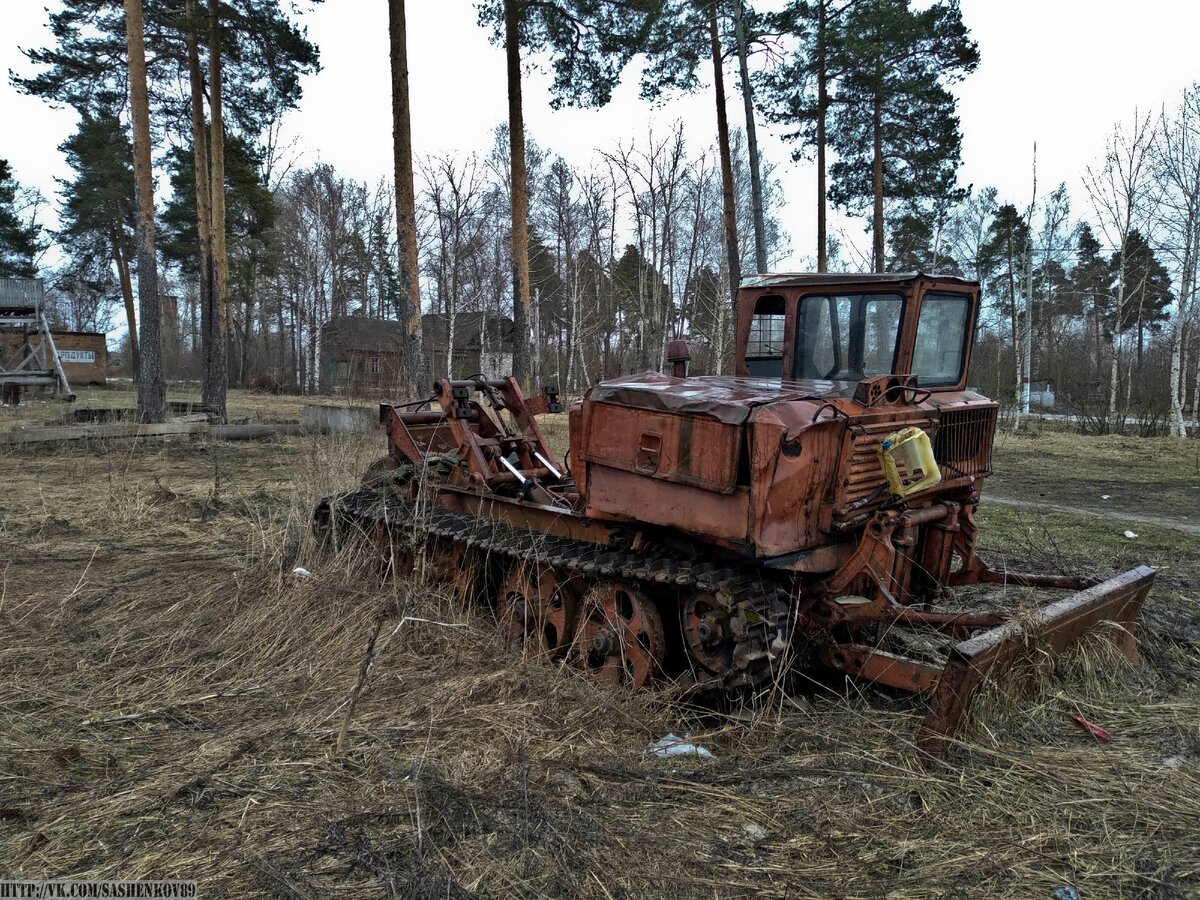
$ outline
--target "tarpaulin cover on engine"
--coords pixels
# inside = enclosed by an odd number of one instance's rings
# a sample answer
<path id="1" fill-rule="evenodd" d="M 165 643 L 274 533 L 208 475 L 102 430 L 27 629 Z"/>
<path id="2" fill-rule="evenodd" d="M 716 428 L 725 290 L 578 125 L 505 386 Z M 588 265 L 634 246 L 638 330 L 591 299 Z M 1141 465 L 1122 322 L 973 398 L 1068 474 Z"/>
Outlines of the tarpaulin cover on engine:
<path id="1" fill-rule="evenodd" d="M 776 402 L 843 395 L 853 390 L 853 385 L 829 381 L 784 381 L 744 377 L 710 376 L 699 378 L 676 378 L 653 372 L 647 372 L 603 382 L 594 387 L 589 394 L 590 401 L 617 404 L 641 409 L 712 417 L 725 424 L 740 425 L 746 421 L 754 407 Z"/>

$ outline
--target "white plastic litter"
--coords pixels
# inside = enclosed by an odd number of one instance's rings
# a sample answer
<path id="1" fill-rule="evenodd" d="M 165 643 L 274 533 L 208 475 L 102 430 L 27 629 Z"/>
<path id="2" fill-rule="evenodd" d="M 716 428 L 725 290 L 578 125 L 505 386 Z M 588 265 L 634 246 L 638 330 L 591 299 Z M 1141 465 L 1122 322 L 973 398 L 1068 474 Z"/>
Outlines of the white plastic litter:
<path id="1" fill-rule="evenodd" d="M 1101 499 L 1106 501 L 1111 499 L 1111 495 L 1104 494 L 1106 495 L 1101 495 Z"/>
<path id="2" fill-rule="evenodd" d="M 652 755 L 662 758 L 693 755 L 699 758 L 711 759 L 715 758 L 713 753 L 706 748 L 691 743 L 673 733 L 668 733 L 664 737 L 653 743 L 646 749 L 646 755 Z"/>
<path id="3" fill-rule="evenodd" d="M 1124 536 L 1128 539 L 1136 539 L 1138 536 L 1138 534 L 1129 530 L 1124 531 Z"/>
<path id="4" fill-rule="evenodd" d="M 311 577 L 311 572 L 305 568 L 301 567 L 297 567 L 293 569 L 292 574 L 301 577 Z"/>

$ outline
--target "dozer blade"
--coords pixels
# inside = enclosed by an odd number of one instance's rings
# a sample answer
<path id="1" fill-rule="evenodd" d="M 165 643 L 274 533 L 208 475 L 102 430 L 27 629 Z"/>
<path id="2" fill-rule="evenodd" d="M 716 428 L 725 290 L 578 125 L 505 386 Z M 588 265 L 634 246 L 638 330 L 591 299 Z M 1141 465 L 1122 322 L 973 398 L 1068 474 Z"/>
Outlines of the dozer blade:
<path id="1" fill-rule="evenodd" d="M 1004 670 L 1032 642 L 1052 651 L 1061 651 L 1099 622 L 1111 622 L 1117 624 L 1113 638 L 1119 650 L 1132 661 L 1139 659 L 1133 627 L 1154 579 L 1155 570 L 1147 566 L 1140 566 L 1035 611 L 1023 621 L 1011 621 L 959 643 L 953 648 L 932 692 L 931 709 L 919 728 L 918 744 L 928 752 L 939 754 L 948 749 L 970 705 L 974 693 L 989 673 Z"/>

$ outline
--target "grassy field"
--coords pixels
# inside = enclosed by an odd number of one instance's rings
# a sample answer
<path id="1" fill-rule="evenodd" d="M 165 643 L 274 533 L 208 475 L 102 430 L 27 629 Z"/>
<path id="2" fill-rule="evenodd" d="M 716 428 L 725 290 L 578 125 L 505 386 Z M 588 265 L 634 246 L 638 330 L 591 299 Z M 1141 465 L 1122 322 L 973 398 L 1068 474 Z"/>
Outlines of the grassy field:
<path id="1" fill-rule="evenodd" d="M 1200 525 L 1200 441 L 1181 442 L 1170 438 L 1145 438 L 1115 435 L 1089 437 L 1045 427 L 1038 436 L 1005 433 L 997 437 L 995 475 L 990 487 L 1003 496 L 1092 508 L 1111 508 L 1135 513 L 1176 517 L 1193 516 Z"/>
<path id="2" fill-rule="evenodd" d="M 355 483 L 382 443 L 373 435 L 255 442 L 81 446 L 0 454 L 5 480 L 0 509 L 0 876 L 198 878 L 205 897 L 563 897 L 1044 897 L 1070 884 L 1085 898 L 1200 896 L 1200 554 L 1195 537 L 1142 524 L 1128 540 L 1121 522 L 990 506 L 980 516 L 991 557 L 1025 565 L 1107 574 L 1146 561 L 1161 569 L 1142 627 L 1143 664 L 1105 669 L 1099 643 L 1059 662 L 1042 661 L 1035 677 L 994 687 L 954 756 L 929 768 L 911 744 L 919 705 L 858 684 L 812 689 L 779 708 L 740 717 L 699 717 L 658 696 L 617 693 L 505 650 L 484 613 L 457 608 L 437 585 L 381 580 L 361 554 L 320 552 L 307 538 L 307 515 L 318 496 Z M 1197 498 L 1196 445 L 1048 435 L 1000 440 L 995 488 L 1004 495 L 1067 502 L 1106 492 L 1135 509 L 1188 511 Z M 670 731 L 689 734 L 716 754 L 713 760 L 647 758 L 646 745 Z M 375 660 L 339 751 L 335 749 L 369 639 L 381 620 Z M 1114 734 L 1102 745 L 1070 721 L 1077 711 Z"/>

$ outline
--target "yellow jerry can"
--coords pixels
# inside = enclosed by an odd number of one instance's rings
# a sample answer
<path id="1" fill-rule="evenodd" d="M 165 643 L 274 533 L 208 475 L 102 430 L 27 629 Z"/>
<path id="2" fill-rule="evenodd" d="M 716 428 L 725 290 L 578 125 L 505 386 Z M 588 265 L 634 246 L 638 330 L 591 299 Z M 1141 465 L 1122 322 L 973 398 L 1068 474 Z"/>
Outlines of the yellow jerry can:
<path id="1" fill-rule="evenodd" d="M 941 475 L 928 434 L 919 427 L 911 426 L 891 434 L 882 442 L 878 455 L 891 494 L 896 497 L 906 497 L 920 492 L 936 485 L 941 481 Z"/>

